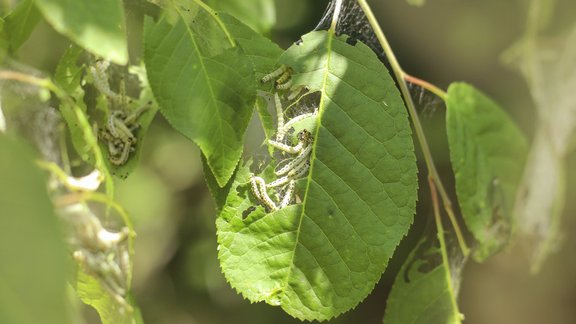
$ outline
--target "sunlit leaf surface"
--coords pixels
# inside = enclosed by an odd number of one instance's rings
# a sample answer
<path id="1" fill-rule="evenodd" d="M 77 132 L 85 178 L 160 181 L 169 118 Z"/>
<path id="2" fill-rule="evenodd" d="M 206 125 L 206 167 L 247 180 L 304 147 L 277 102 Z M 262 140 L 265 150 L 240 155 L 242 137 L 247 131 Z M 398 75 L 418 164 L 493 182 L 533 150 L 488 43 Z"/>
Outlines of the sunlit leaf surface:
<path id="1" fill-rule="evenodd" d="M 256 96 L 255 80 L 252 66 L 240 47 L 231 47 L 232 40 L 208 37 L 214 34 L 224 37 L 225 33 L 210 14 L 199 8 L 193 15 L 179 11 L 175 23 L 165 17 L 156 23 L 147 20 L 145 31 L 145 58 L 150 84 L 161 111 L 174 128 L 195 142 L 200 148 L 206 157 L 208 165 L 215 176 L 220 186 L 224 186 L 230 178 L 242 153 L 244 133 L 252 113 Z"/>
<path id="2" fill-rule="evenodd" d="M 223 210 L 217 220 L 220 261 L 225 275 L 231 285 L 251 301 L 261 301 L 280 306 L 294 317 L 310 320 L 326 320 L 351 309 L 369 294 L 385 269 L 391 255 L 412 222 L 415 207 L 417 183 L 415 158 L 407 114 L 395 85 L 384 67 L 370 49 L 361 43 L 352 46 L 346 43 L 345 39 L 326 32 L 314 32 L 303 36 L 303 42 L 288 49 L 279 61 L 294 69 L 293 86 L 306 85 L 311 93 L 318 92 L 319 117 L 311 123 L 315 135 L 309 175 L 298 181 L 296 192 L 298 203 L 268 214 L 257 202 L 250 190 L 248 165 L 240 167 Z M 262 176 L 269 178 L 270 172 L 266 170 Z"/>

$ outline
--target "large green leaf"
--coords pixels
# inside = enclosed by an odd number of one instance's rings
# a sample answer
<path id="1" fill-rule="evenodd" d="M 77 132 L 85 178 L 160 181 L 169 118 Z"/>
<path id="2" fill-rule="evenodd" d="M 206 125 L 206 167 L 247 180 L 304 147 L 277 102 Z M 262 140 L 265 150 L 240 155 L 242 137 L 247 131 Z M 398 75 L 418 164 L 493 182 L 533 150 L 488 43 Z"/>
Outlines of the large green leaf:
<path id="1" fill-rule="evenodd" d="M 71 315 L 66 303 L 66 283 L 71 274 L 70 263 L 59 224 L 46 191 L 46 180 L 33 163 L 34 156 L 28 148 L 0 134 L 0 227 L 3 232 L 0 236 L 0 292 L 0 323 L 71 323 Z"/>
<path id="2" fill-rule="evenodd" d="M 454 83 L 448 88 L 447 109 L 447 131 L 452 165 L 455 176 L 458 200 L 466 225 L 479 243 L 474 254 L 476 260 L 483 260 L 499 250 L 506 244 L 513 229 L 512 215 L 517 188 L 522 174 L 527 152 L 527 142 L 520 130 L 499 106 L 471 86 L 463 83 Z"/>
<path id="3" fill-rule="evenodd" d="M 229 47 L 233 40 L 225 39 L 226 44 L 207 37 L 215 33 L 214 20 L 220 19 L 199 8 L 192 16 L 180 12 L 175 22 L 165 17 L 155 24 L 149 20 L 145 22 L 145 60 L 151 87 L 162 112 L 174 128 L 197 143 L 206 157 L 208 165 L 215 176 L 220 186 L 224 186 L 230 178 L 242 154 L 244 133 L 252 113 L 256 96 L 255 78 L 251 63 L 239 47 Z M 225 31 L 219 30 L 220 35 L 226 35 Z"/>
<path id="4" fill-rule="evenodd" d="M 397 275 L 387 300 L 386 313 L 384 317 L 384 324 L 403 324 L 407 323 L 418 324 L 452 324 L 461 323 L 463 318 L 459 311 L 456 301 L 460 279 L 460 275 L 465 259 L 457 251 L 458 245 L 453 235 L 448 235 L 447 238 L 454 238 L 449 243 L 457 249 L 450 250 L 455 253 L 446 253 L 447 263 L 443 260 L 441 244 L 436 236 L 436 231 L 428 231 L 412 251 Z"/>
<path id="5" fill-rule="evenodd" d="M 331 318 L 354 307 L 369 294 L 385 269 L 389 259 L 401 239 L 407 232 L 414 215 L 417 188 L 416 165 L 408 117 L 395 85 L 385 68 L 371 50 L 363 44 L 348 45 L 344 37 L 335 37 L 333 33 L 313 32 L 304 36 L 301 43 L 288 48 L 279 61 L 293 68 L 293 85 L 306 85 L 311 92 L 319 92 L 318 117 L 313 123 L 314 140 L 309 175 L 297 182 L 296 196 L 302 201 L 267 215 L 250 191 L 248 165 L 240 167 L 225 205 L 217 220 L 219 256 L 224 274 L 231 285 L 251 301 L 264 301 L 272 305 L 279 305 L 294 317 L 310 320 L 323 320 Z M 269 165 L 262 176 L 269 178 L 273 165 Z"/>
<path id="6" fill-rule="evenodd" d="M 119 64 L 126 64 L 128 60 L 128 55 L 123 6 L 121 0 L 34 0 L 35 4 L 49 23 L 59 32 L 68 37 L 82 47 L 94 54 Z"/>
<path id="7" fill-rule="evenodd" d="M 41 16 L 33 2 L 33 0 L 26 0 L 19 3 L 9 15 L 5 17 L 5 23 L 4 25 L 5 31 L 9 39 L 10 49 L 13 53 L 26 41 L 41 18 Z"/>

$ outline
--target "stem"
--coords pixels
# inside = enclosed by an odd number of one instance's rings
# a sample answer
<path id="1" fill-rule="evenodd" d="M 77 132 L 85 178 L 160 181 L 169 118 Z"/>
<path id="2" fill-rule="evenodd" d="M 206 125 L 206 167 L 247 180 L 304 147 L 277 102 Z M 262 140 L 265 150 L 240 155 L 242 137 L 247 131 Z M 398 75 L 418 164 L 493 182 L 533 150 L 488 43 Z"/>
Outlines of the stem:
<path id="1" fill-rule="evenodd" d="M 12 80 L 37 86 L 50 91 L 53 92 L 62 104 L 66 105 L 72 109 L 75 116 L 87 143 L 93 151 L 95 162 L 94 160 L 95 167 L 101 171 L 104 176 L 107 194 L 111 199 L 114 195 L 114 192 L 111 175 L 107 167 L 106 167 L 102 153 L 98 146 L 98 140 L 96 136 L 93 132 L 89 122 L 87 118 L 71 97 L 67 93 L 61 89 L 49 79 L 37 77 L 16 71 L 8 70 L 0 70 L 0 80 Z"/>
<path id="2" fill-rule="evenodd" d="M 86 200 L 90 201 L 101 202 L 107 206 L 111 206 L 120 216 L 123 220 L 125 225 L 130 229 L 130 235 L 134 238 L 137 236 L 134 230 L 134 226 L 130 218 L 127 213 L 121 205 L 112 199 L 108 196 L 98 192 L 83 192 L 82 194 Z"/>
<path id="3" fill-rule="evenodd" d="M 442 100 L 446 101 L 447 97 L 447 95 L 445 91 L 434 85 L 426 81 L 410 75 L 404 72 L 404 80 L 417 85 L 433 93 L 437 96 L 441 98 Z"/>
<path id="4" fill-rule="evenodd" d="M 71 165 L 69 156 L 68 148 L 65 135 L 67 131 L 67 130 L 64 124 L 61 124 L 58 129 L 59 131 L 59 136 L 58 134 L 59 142 L 60 152 L 62 164 L 62 168 L 66 174 L 71 174 Z"/>
<path id="5" fill-rule="evenodd" d="M 439 204 L 438 197 L 435 184 L 435 180 L 429 176 L 428 179 L 431 195 L 436 226 L 437 228 L 437 237 L 440 244 L 440 248 L 442 259 L 443 266 L 445 267 L 447 276 L 446 280 L 450 292 L 454 292 L 452 285 L 451 271 L 449 263 L 446 243 L 444 235 L 444 231 L 439 209 Z M 452 295 L 451 301 L 455 310 L 460 314 L 454 295 Z"/>
<path id="6" fill-rule="evenodd" d="M 76 191 L 71 193 L 65 194 L 59 197 L 55 200 L 54 205 L 58 208 L 64 208 L 64 207 L 79 203 L 85 203 L 89 201 L 98 202 L 104 204 L 108 207 L 112 208 L 116 211 L 123 221 L 126 226 L 130 231 L 130 235 L 133 239 L 136 235 L 133 224 L 130 219 L 127 213 L 121 205 L 106 195 L 98 192 Z"/>
<path id="7" fill-rule="evenodd" d="M 330 30 L 335 32 L 336 31 L 337 23 L 339 18 L 342 5 L 342 0 L 336 0 L 336 2 L 330 28 Z"/>
<path id="8" fill-rule="evenodd" d="M 53 204 L 58 208 L 62 208 L 71 205 L 80 203 L 85 204 L 90 201 L 104 203 L 107 207 L 107 209 L 113 208 L 122 219 L 129 231 L 130 238 L 128 241 L 128 248 L 131 259 L 133 260 L 134 256 L 134 240 L 136 236 L 136 232 L 134 231 L 134 227 L 129 216 L 122 206 L 108 196 L 98 192 L 75 192 L 67 194 L 58 197 Z"/>
<path id="9" fill-rule="evenodd" d="M 35 85 L 42 88 L 46 88 L 52 90 L 50 86 L 51 82 L 50 80 L 41 78 L 15 71 L 7 70 L 0 70 L 0 79 L 5 80 L 12 80 L 30 84 Z"/>
<path id="10" fill-rule="evenodd" d="M 437 187 L 445 209 L 454 228 L 461 249 L 464 255 L 468 255 L 469 249 L 463 237 L 462 232 L 455 217 L 452 207 L 452 203 L 446 191 L 435 166 L 432 154 L 426 139 L 426 137 L 406 82 L 408 75 L 404 72 L 399 63 L 379 24 L 366 0 L 357 0 L 365 14 L 381 45 L 395 75 L 406 104 L 407 109 L 411 118 L 413 126 L 427 166 L 429 177 Z M 424 84 L 430 84 L 419 79 L 413 78 L 413 80 L 420 80 L 416 82 Z M 436 86 L 432 88 L 440 90 Z M 440 97 L 446 98 L 445 94 Z"/>

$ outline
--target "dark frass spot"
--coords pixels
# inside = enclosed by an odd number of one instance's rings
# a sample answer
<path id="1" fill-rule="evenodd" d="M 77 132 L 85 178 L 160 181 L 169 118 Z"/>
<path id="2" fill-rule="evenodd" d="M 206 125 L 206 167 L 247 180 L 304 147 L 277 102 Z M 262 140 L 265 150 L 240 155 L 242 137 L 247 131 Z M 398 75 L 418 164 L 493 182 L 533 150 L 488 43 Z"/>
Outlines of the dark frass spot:
<path id="1" fill-rule="evenodd" d="M 256 210 L 256 207 L 254 206 L 250 206 L 242 212 L 242 219 L 245 220 L 250 214 Z"/>

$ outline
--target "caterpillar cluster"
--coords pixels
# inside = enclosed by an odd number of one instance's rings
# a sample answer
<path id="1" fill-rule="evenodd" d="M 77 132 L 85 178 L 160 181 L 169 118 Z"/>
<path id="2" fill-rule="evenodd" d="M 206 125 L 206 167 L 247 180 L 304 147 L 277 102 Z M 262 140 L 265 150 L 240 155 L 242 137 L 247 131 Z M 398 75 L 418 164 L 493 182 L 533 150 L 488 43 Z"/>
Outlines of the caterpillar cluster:
<path id="1" fill-rule="evenodd" d="M 106 228 L 92 209 L 86 202 L 76 199 L 78 192 L 95 192 L 101 184 L 102 175 L 96 170 L 83 178 L 75 178 L 62 171 L 63 177 L 53 177 L 50 183 L 53 192 L 57 213 L 67 226 L 67 242 L 72 252 L 73 258 L 84 268 L 85 272 L 93 276 L 110 295 L 126 312 L 133 311 L 126 299 L 129 287 L 129 276 L 131 265 L 131 257 L 129 251 L 129 242 L 130 231 L 127 227 L 123 227 L 118 231 L 112 231 Z"/>
<path id="2" fill-rule="evenodd" d="M 124 112 L 119 110 L 111 112 L 108 118 L 105 127 L 99 132 L 99 137 L 107 143 L 109 160 L 113 165 L 120 166 L 126 163 L 129 157 L 130 153 L 135 151 L 135 147 L 137 140 L 134 134 L 135 132 L 140 126 L 137 122 L 138 117 L 147 110 L 149 106 L 144 106 L 139 108 L 128 115 Z"/>
<path id="3" fill-rule="evenodd" d="M 111 89 L 106 71 L 110 63 L 107 61 L 97 61 L 94 65 L 89 68 L 94 84 L 98 91 L 106 97 L 114 109 L 109 114 L 105 124 L 98 134 L 100 139 L 106 143 L 110 163 L 116 166 L 122 166 L 128 161 L 130 154 L 135 151 L 137 139 L 135 133 L 141 125 L 137 121 L 144 112 L 150 108 L 147 104 L 133 111 L 127 111 L 128 103 L 131 99 L 126 96 L 123 83 L 121 83 L 120 93 L 116 93 Z"/>
<path id="4" fill-rule="evenodd" d="M 286 123 L 284 119 L 284 111 L 279 93 L 274 92 L 274 102 L 277 118 L 277 126 L 275 138 L 267 140 L 269 145 L 286 157 L 274 170 L 275 179 L 268 184 L 262 177 L 252 174 L 250 180 L 252 193 L 258 201 L 270 212 L 276 211 L 286 207 L 293 201 L 296 180 L 300 179 L 307 175 L 310 165 L 310 158 L 313 146 L 314 137 L 310 130 L 303 129 L 297 133 L 297 144 L 292 143 L 291 136 L 287 136 L 294 128 L 298 124 L 306 119 L 316 117 L 317 112 L 303 113 L 292 118 Z M 290 68 L 283 66 L 277 70 L 263 77 L 261 81 L 265 83 L 275 79 L 275 90 L 289 90 L 292 84 L 291 77 L 292 72 Z M 305 87 L 297 87 L 287 95 L 287 100 L 293 100 Z M 275 194 L 275 200 L 269 194 L 269 190 L 273 190 Z"/>
<path id="5" fill-rule="evenodd" d="M 127 241 L 129 236 L 129 230 L 125 227 L 118 232 L 110 231 L 103 226 L 97 216 L 84 204 L 79 203 L 70 205 L 60 209 L 59 213 L 73 225 L 72 235 L 67 240 L 73 251 L 73 258 L 84 267 L 87 273 L 93 275 L 118 303 L 124 307 L 130 308 L 125 299 L 129 285 L 128 276 L 130 265 L 130 258 Z"/>

